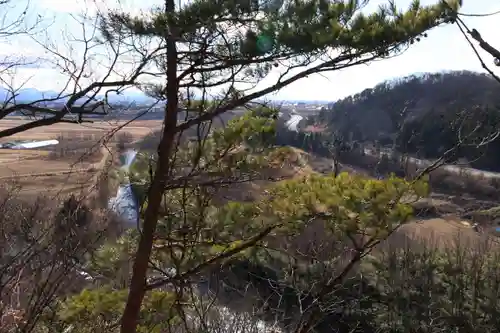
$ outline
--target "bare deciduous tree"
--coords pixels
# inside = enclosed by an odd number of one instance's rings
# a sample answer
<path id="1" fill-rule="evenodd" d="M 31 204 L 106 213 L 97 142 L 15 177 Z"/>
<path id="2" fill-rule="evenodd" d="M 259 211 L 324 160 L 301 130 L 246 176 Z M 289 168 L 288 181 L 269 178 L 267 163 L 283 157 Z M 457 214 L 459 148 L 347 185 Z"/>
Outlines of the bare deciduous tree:
<path id="1" fill-rule="evenodd" d="M 12 30 L 23 23 L 23 17 L 5 27 L 5 36 L 0 36 L 6 43 L 23 34 L 25 43 L 44 56 L 38 56 L 33 59 L 24 59 L 20 56 L 10 56 L 5 58 L 0 73 L 0 78 L 3 88 L 3 100 L 0 111 L 0 119 L 13 115 L 24 115 L 29 121 L 0 131 L 0 137 L 7 137 L 34 128 L 59 123 L 76 123 L 91 122 L 93 116 L 105 116 L 114 111 L 113 104 L 108 102 L 108 95 L 120 95 L 126 89 L 137 86 L 139 77 L 147 73 L 151 61 L 162 48 L 158 46 L 154 47 L 136 42 L 129 44 L 120 38 L 111 44 L 99 37 L 98 17 L 84 13 L 80 15 L 71 15 L 71 30 L 58 31 L 59 35 L 48 29 L 48 23 L 36 22 L 43 27 L 42 31 L 26 30 Z M 33 97 L 21 95 L 22 89 L 27 82 L 19 82 L 18 71 L 28 66 L 34 68 L 48 68 L 56 78 L 64 80 L 59 90 Z M 121 109 L 128 107 L 121 104 Z M 15 6 L 9 2 L 5 4 Z"/>

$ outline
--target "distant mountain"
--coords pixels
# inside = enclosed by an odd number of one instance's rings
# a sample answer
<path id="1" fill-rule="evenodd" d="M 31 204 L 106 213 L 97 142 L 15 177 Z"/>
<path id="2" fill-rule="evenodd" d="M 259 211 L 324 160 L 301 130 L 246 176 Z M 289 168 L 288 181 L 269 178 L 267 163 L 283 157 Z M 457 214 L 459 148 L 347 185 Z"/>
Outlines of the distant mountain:
<path id="1" fill-rule="evenodd" d="M 60 94 L 55 91 L 41 91 L 34 88 L 24 88 L 16 92 L 16 102 L 31 102 L 39 100 L 56 98 Z M 154 100 L 141 92 L 128 91 L 119 95 L 115 93 L 108 94 L 108 101 L 111 103 L 121 103 L 134 102 L 139 104 L 155 102 Z M 0 101 L 4 101 L 11 97 L 11 93 L 7 88 L 0 87 Z M 104 99 L 104 93 L 96 96 L 97 101 L 98 100 Z M 61 98 L 56 101 L 62 103 L 66 102 L 68 98 Z M 86 101 L 87 97 L 81 100 Z"/>
<path id="2" fill-rule="evenodd" d="M 112 93 L 108 94 L 108 99 L 109 103 L 122 103 L 133 102 L 141 104 L 152 103 L 156 101 L 155 99 L 148 96 L 141 92 L 137 91 L 128 91 L 119 95 L 115 93 Z M 98 99 L 104 98 L 104 95 L 98 95 Z"/>
<path id="3" fill-rule="evenodd" d="M 26 89 L 21 89 L 17 92 L 16 100 L 22 102 L 29 101 L 33 101 L 46 98 L 54 98 L 58 95 L 57 92 L 51 91 L 45 91 L 43 92 L 33 88 L 24 88 Z M 7 88 L 0 87 L 0 100 L 4 101 L 9 98 L 11 98 L 12 94 L 10 90 L 6 89 Z"/>

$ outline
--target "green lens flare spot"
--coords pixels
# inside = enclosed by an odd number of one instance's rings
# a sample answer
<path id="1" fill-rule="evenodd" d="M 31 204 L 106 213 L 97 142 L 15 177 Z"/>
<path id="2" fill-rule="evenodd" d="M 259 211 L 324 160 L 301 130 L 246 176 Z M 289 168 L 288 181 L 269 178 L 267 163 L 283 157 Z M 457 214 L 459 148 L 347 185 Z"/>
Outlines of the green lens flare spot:
<path id="1" fill-rule="evenodd" d="M 257 39 L 257 48 L 259 52 L 264 53 L 271 51 L 271 50 L 273 46 L 273 40 L 267 36 L 265 35 L 259 35 Z"/>

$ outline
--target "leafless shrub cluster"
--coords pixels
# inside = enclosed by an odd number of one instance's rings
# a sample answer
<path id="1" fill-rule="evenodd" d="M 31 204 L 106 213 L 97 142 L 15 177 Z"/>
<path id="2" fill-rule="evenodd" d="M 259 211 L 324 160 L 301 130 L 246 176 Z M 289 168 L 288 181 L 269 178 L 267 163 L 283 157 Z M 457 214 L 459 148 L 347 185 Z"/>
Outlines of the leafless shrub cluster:
<path id="1" fill-rule="evenodd" d="M 68 159 L 77 159 L 81 162 L 98 162 L 102 156 L 99 143 L 98 145 L 98 135 L 81 133 L 68 132 L 66 133 L 62 133 L 55 138 L 59 141 L 58 145 L 47 147 L 50 151 L 48 158 L 52 160 Z"/>
<path id="2" fill-rule="evenodd" d="M 0 254 L 0 315 L 2 332 L 36 332 L 37 323 L 52 316 L 51 312 L 60 297 L 77 292 L 89 284 L 81 270 L 81 266 L 86 257 L 103 241 L 103 237 L 115 234 L 118 230 L 111 217 L 101 213 L 91 211 L 75 196 L 57 199 L 39 196 L 34 200 L 23 199 L 15 188 L 2 188 L 0 199 Z"/>
<path id="3" fill-rule="evenodd" d="M 155 131 L 157 132 L 150 133 L 141 139 L 138 144 L 138 148 L 141 150 L 150 151 L 154 151 L 158 146 L 160 142 L 162 133 L 159 131 Z"/>
<path id="4" fill-rule="evenodd" d="M 500 178 L 491 178 L 490 180 L 490 184 L 494 189 L 499 190 L 500 190 Z"/>
<path id="5" fill-rule="evenodd" d="M 117 150 L 118 152 L 122 152 L 127 149 L 131 148 L 133 141 L 134 143 L 134 138 L 132 134 L 129 132 L 118 132 L 113 138 L 116 143 Z"/>
<path id="6" fill-rule="evenodd" d="M 272 325 L 276 325 L 285 332 L 294 332 L 301 320 L 307 320 L 309 308 L 316 302 L 321 302 L 321 315 L 317 316 L 313 332 L 428 332 L 437 333 L 453 331 L 462 332 L 494 332 L 498 324 L 498 289 L 500 270 L 497 263 L 500 258 L 498 243 L 487 237 L 471 237 L 459 233 L 444 240 L 438 234 L 426 236 L 396 234 L 378 247 L 353 270 L 348 278 L 331 290 L 327 297 L 319 298 L 318 291 L 346 264 L 335 260 L 342 245 L 307 234 L 303 240 L 315 239 L 319 242 L 309 244 L 309 251 L 299 251 L 290 247 L 279 255 L 261 254 L 251 260 L 234 260 L 214 272 L 208 288 L 220 294 L 219 300 L 234 311 L 254 312 L 254 320 L 260 319 Z M 319 259 L 319 254 L 330 258 L 326 260 Z M 314 262 L 306 262 L 307 257 Z"/>
<path id="7" fill-rule="evenodd" d="M 437 167 L 425 173 L 429 175 L 429 183 L 432 189 L 438 192 L 449 193 L 449 194 L 466 193 L 480 199 L 496 199 L 500 194 L 498 187 L 494 185 L 497 181 L 497 178 L 487 177 L 480 172 L 476 174 L 470 172 L 463 169 L 456 171 L 449 171 L 442 167 Z M 368 170 L 372 170 L 372 175 L 375 175 L 374 171 L 384 174 L 394 173 L 398 176 L 408 179 L 412 179 L 421 174 L 424 169 L 408 158 L 401 160 L 403 161 L 386 158 L 381 159 L 375 156 L 366 155 L 344 155 L 345 162 Z"/>
<path id="8" fill-rule="evenodd" d="M 425 239 L 413 237 L 407 245 L 399 248 L 388 246 L 379 256 L 371 274 L 377 289 L 382 291 L 381 312 L 384 323 L 383 328 L 387 331 L 393 331 L 398 328 L 404 331 L 425 332 L 440 332 L 456 330 L 460 332 L 493 332 L 497 324 L 498 308 L 498 284 L 500 273 L 497 263 L 500 255 L 498 244 L 488 237 L 473 239 L 458 234 L 443 248 L 443 240 L 438 238 Z"/>
<path id="9" fill-rule="evenodd" d="M 109 200 L 111 197 L 112 190 L 110 182 L 110 172 L 106 171 L 103 171 L 98 177 L 96 184 L 97 202 L 97 207 L 102 208 L 107 208 Z"/>
<path id="10" fill-rule="evenodd" d="M 480 199 L 489 199 L 496 200 L 496 199 L 500 193 L 498 189 L 491 184 L 493 178 L 486 178 L 480 175 L 474 175 L 466 172 L 456 173 L 440 169 L 435 169 L 430 174 L 429 182 L 432 187 L 438 191 L 451 194 L 466 193 Z"/>

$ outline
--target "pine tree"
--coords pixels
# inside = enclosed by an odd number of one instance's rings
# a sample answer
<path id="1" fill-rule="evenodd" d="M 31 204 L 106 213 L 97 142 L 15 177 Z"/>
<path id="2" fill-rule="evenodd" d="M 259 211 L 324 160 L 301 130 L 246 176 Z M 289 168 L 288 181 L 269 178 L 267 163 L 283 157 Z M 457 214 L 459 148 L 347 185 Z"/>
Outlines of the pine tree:
<path id="1" fill-rule="evenodd" d="M 166 100 L 164 123 L 153 177 L 148 185 L 142 232 L 139 239 L 128 298 L 122 319 L 121 332 L 135 332 L 143 299 L 148 268 L 160 221 L 172 215 L 172 211 L 161 211 L 166 189 L 176 190 L 175 177 L 179 134 L 189 129 L 204 126 L 216 117 L 280 89 L 309 75 L 346 68 L 397 54 L 424 36 L 429 29 L 449 21 L 449 16 L 461 3 L 450 1 L 423 7 L 415 0 L 406 11 L 399 10 L 393 2 L 370 14 L 361 13 L 360 9 L 366 1 L 293 0 L 278 2 L 203 0 L 191 1 L 178 6 L 176 0 L 166 0 L 164 7 L 142 17 L 114 12 L 103 18 L 101 26 L 103 34 L 110 43 L 128 40 L 139 50 L 147 45 L 156 45 L 149 64 L 155 76 L 163 78 L 167 84 L 161 85 L 144 83 L 142 87 L 151 94 Z M 253 87 L 274 69 L 281 72 L 279 80 L 263 88 Z M 179 111 L 183 107 L 193 109 L 195 116 L 178 123 Z M 318 312 L 314 312 L 298 331 L 305 332 L 310 328 Z M 249 210 L 237 210 L 247 218 L 257 218 L 255 205 Z M 263 237 L 274 229 L 268 225 L 259 235 Z M 217 95 L 212 102 L 207 103 L 209 93 Z M 321 191 L 332 191 L 337 184 L 328 188 Z M 302 206 L 291 205 L 289 209 L 298 209 Z M 194 94 L 199 101 L 193 105 Z M 286 220 L 288 216 L 277 216 Z M 388 184 L 391 190 L 395 185 Z M 285 186 L 283 190 L 291 191 Z"/>

